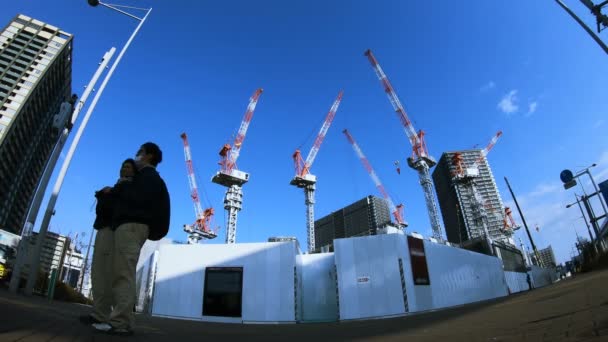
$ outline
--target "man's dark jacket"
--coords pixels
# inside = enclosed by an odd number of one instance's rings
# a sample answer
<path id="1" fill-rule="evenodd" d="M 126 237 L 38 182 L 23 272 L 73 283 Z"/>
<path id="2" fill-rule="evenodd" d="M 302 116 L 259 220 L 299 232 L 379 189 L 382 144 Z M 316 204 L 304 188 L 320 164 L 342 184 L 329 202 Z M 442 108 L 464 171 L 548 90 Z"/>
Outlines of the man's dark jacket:
<path id="1" fill-rule="evenodd" d="M 128 223 L 137 223 L 149 225 L 149 234 L 148 239 L 153 240 L 159 240 L 167 234 L 169 228 L 170 214 L 170 201 L 168 191 L 165 183 L 154 167 L 143 167 L 135 176 L 132 182 L 122 184 L 113 191 L 113 198 L 115 199 L 112 220 L 112 229 L 117 229 L 121 224 Z"/>
<path id="2" fill-rule="evenodd" d="M 93 227 L 98 230 L 103 228 L 110 227 L 112 223 L 113 211 L 113 200 L 111 194 L 107 193 L 103 193 L 101 190 L 94 193 L 97 200 L 96 211 L 96 218 Z"/>

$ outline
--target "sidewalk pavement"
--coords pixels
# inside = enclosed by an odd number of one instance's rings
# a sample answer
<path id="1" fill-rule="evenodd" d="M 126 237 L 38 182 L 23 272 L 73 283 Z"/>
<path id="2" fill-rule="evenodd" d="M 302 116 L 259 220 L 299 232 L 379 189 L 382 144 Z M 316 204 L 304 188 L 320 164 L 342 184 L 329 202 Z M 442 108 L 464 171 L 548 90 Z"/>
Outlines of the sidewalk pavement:
<path id="1" fill-rule="evenodd" d="M 6 290 L 0 290 L 0 341 L 119 341 L 126 340 L 151 342 L 156 341 L 241 341 L 274 340 L 281 341 L 306 340 L 316 342 L 320 341 L 363 340 L 430 341 L 608 341 L 608 270 L 575 276 L 544 288 L 497 299 L 448 309 L 394 318 L 334 323 L 275 324 L 223 324 L 161 318 L 138 315 L 135 335 L 130 337 L 116 337 L 97 333 L 78 322 L 78 316 L 89 312 L 89 307 L 81 305 L 9 294 Z"/>

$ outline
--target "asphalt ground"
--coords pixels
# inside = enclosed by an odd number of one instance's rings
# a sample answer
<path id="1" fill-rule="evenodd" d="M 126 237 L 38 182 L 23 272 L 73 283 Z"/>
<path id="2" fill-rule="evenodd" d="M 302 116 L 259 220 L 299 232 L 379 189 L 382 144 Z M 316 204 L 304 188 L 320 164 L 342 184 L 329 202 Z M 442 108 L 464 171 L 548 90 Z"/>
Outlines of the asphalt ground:
<path id="1" fill-rule="evenodd" d="M 56 301 L 50 302 L 43 298 L 15 295 L 0 289 L 0 341 L 116 341 L 127 340 L 151 342 L 156 341 L 180 342 L 185 341 L 297 341 L 306 340 L 311 342 L 326 341 L 363 340 L 429 341 L 608 341 L 608 270 L 604 270 L 575 276 L 546 287 L 493 300 L 440 310 L 387 319 L 364 320 L 332 323 L 277 324 L 220 324 L 137 315 L 135 334 L 129 337 L 107 336 L 79 323 L 77 318 L 91 309 L 86 306 Z"/>

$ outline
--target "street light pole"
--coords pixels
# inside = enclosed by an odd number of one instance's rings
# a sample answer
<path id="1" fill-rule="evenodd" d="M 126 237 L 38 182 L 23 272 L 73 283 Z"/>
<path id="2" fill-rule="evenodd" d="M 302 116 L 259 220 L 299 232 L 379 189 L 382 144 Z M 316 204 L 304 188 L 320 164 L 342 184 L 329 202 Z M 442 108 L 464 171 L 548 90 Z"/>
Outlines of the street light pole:
<path id="1" fill-rule="evenodd" d="M 584 222 L 585 222 L 591 241 L 593 241 L 595 240 L 593 236 L 592 235 L 589 223 L 587 222 L 586 217 L 584 213 L 583 209 L 580 203 L 581 202 L 581 198 L 580 200 L 579 197 L 575 192 L 575 198 L 578 200 L 574 203 L 568 204 L 566 207 L 566 208 L 570 208 L 572 206 L 576 203 L 578 206 L 582 216 Z"/>
<path id="2" fill-rule="evenodd" d="M 10 292 L 16 293 L 18 289 L 21 270 L 28 253 L 29 241 L 34 225 L 45 191 L 61 152 L 68 137 L 71 129 L 64 128 L 45 169 L 28 214 L 25 225 L 22 230 L 21 239 L 18 248 L 17 259 L 13 270 L 9 287 Z M 84 93 L 75 106 L 69 122 L 71 126 L 75 123 L 78 116 L 99 78 L 108 64 L 116 49 L 113 46 L 109 51 L 105 53 L 96 71 L 86 87 Z"/>
<path id="3" fill-rule="evenodd" d="M 593 39 L 604 51 L 604 52 L 608 54 L 608 47 L 579 17 L 571 10 L 560 0 L 556 0 L 559 6 L 563 8 Z"/>
<path id="4" fill-rule="evenodd" d="M 600 200 L 601 205 L 604 212 L 604 214 L 608 215 L 608 212 L 603 197 L 599 194 L 601 194 L 599 189 L 596 183 L 589 170 L 589 168 L 594 167 L 598 164 L 593 163 L 593 165 L 579 172 L 580 173 L 575 176 L 575 178 L 585 173 L 589 176 L 594 187 L 594 189 Z"/>
<path id="5" fill-rule="evenodd" d="M 140 18 L 130 15 L 129 16 L 139 20 L 139 23 L 122 49 L 106 75 L 102 83 L 86 113 L 66 156 L 50 197 L 39 232 L 35 249 L 31 259 L 30 270 L 25 290 L 25 295 L 31 295 L 36 281 L 40 259 L 40 255 L 42 247 L 54 209 L 59 193 L 72 158 L 83 132 L 98 101 L 112 75 L 127 49 L 145 21 L 152 9 L 150 7 L 147 11 L 144 17 Z M 87 0 L 92 7 L 101 4 L 122 13 L 124 12 L 110 5 L 104 4 L 96 0 Z"/>

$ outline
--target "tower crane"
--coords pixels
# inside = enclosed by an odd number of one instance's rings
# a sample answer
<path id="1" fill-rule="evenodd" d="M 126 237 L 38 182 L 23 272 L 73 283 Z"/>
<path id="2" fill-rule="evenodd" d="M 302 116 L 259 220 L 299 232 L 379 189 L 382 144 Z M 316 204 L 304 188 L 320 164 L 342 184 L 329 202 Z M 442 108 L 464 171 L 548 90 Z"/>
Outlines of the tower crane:
<path id="1" fill-rule="evenodd" d="M 228 216 L 226 226 L 226 243 L 231 244 L 236 243 L 237 216 L 242 207 L 242 185 L 246 183 L 249 179 L 249 174 L 237 169 L 236 162 L 240 154 L 240 151 L 255 110 L 258 100 L 264 89 L 258 88 L 251 97 L 233 145 L 225 144 L 221 149 L 219 153 L 222 159 L 219 163 L 220 167 L 220 171 L 212 178 L 212 182 L 222 185 L 228 188 L 225 195 L 224 202 L 224 208 L 227 212 Z"/>
<path id="2" fill-rule="evenodd" d="M 400 228 L 404 228 L 408 226 L 408 223 L 404 220 L 403 211 L 403 204 L 395 205 L 373 168 L 359 146 L 346 128 L 343 132 L 353 148 L 355 152 L 361 161 L 364 167 L 372 179 L 378 190 L 382 195 L 388 203 L 390 210 L 394 217 L 397 224 Z"/>
<path id="3" fill-rule="evenodd" d="M 466 167 L 462 153 L 456 152 L 452 157 L 452 162 L 454 167 L 454 171 L 452 180 L 459 200 L 466 199 L 470 204 L 474 226 L 481 227 L 486 237 L 490 237 L 488 226 L 488 213 L 485 205 L 485 201 L 479 192 L 476 187 L 475 180 L 479 175 L 479 165 L 492 149 L 502 134 L 502 131 L 498 131 L 493 137 L 487 146 L 481 150 L 481 154 L 470 167 Z M 505 230 L 503 226 L 503 232 L 507 233 L 512 231 Z M 503 225 L 506 221 L 506 218 L 503 217 Z"/>
<path id="4" fill-rule="evenodd" d="M 367 50 L 365 54 L 376 73 L 398 117 L 413 148 L 412 156 L 407 159 L 409 167 L 415 169 L 418 173 L 420 183 L 423 189 L 427 210 L 429 217 L 434 238 L 443 242 L 442 233 L 442 228 L 439 219 L 438 211 L 434 196 L 434 187 L 430 175 L 429 168 L 436 164 L 435 159 L 429 155 L 424 138 L 425 133 L 421 130 L 417 134 L 412 124 L 393 87 L 374 56 L 371 50 Z"/>
<path id="5" fill-rule="evenodd" d="M 210 229 L 210 223 L 214 213 L 214 209 L 210 207 L 203 210 L 200 201 L 191 154 L 190 147 L 186 133 L 182 133 L 181 137 L 183 141 L 185 160 L 188 174 L 188 178 L 191 196 L 194 206 L 196 221 L 192 224 L 184 224 L 184 231 L 189 233 L 188 240 L 188 244 L 195 244 L 202 239 L 212 239 L 217 236 L 215 232 Z"/>
<path id="6" fill-rule="evenodd" d="M 310 169 L 318 153 L 320 147 L 332 122 L 341 101 L 344 91 L 340 91 L 328 113 L 323 124 L 305 161 L 303 160 L 299 149 L 296 149 L 292 156 L 295 166 L 295 175 L 289 184 L 304 189 L 307 218 L 307 234 L 308 252 L 311 253 L 315 250 L 314 214 L 314 195 L 316 180 L 316 176 L 310 173 Z"/>

